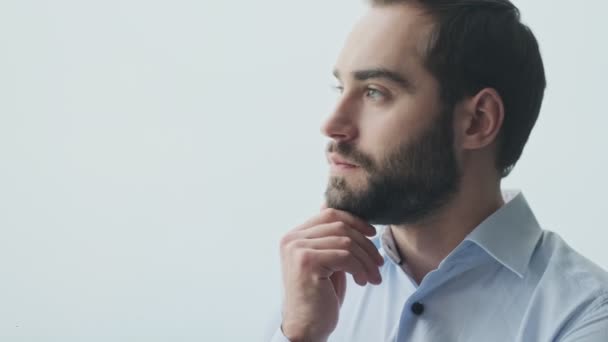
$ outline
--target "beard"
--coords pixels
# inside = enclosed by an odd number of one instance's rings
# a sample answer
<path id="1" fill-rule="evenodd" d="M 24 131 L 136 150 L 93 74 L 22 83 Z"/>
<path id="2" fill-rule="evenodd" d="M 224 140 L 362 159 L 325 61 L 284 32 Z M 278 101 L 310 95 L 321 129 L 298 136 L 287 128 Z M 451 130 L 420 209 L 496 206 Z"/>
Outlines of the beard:
<path id="1" fill-rule="evenodd" d="M 430 217 L 450 201 L 459 189 L 461 174 L 453 148 L 453 136 L 452 115 L 442 114 L 430 127 L 414 140 L 400 145 L 377 162 L 369 156 L 357 150 L 354 145 L 338 141 L 328 143 L 327 151 L 335 153 L 359 166 L 358 172 L 365 172 L 366 184 L 355 186 L 349 185 L 345 177 L 333 176 L 329 180 L 325 194 L 327 207 L 346 211 L 372 224 L 389 225 L 410 224 L 419 223 Z"/>

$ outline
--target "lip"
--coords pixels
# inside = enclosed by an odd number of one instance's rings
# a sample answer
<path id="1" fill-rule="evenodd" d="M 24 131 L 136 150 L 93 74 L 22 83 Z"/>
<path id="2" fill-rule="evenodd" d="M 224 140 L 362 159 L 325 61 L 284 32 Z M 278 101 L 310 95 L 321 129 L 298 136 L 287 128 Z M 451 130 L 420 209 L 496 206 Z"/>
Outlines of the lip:
<path id="1" fill-rule="evenodd" d="M 328 157 L 329 162 L 333 165 L 331 166 L 336 166 L 342 168 L 353 168 L 358 167 L 358 165 L 351 163 L 335 154 L 330 154 Z"/>

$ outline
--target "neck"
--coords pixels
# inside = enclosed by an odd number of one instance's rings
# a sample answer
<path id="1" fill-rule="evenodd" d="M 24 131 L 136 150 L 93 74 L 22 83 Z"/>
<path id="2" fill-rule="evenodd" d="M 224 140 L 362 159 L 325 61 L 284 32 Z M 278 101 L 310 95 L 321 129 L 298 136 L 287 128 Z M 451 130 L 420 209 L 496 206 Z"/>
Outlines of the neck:
<path id="1" fill-rule="evenodd" d="M 442 208 L 432 217 L 420 223 L 403 225 L 392 225 L 388 228 L 392 230 L 396 245 L 402 258 L 410 270 L 415 281 L 420 284 L 423 278 L 431 271 L 437 268 L 440 262 L 455 248 L 461 243 L 468 234 L 486 218 L 501 207 L 504 203 L 500 188 L 500 182 L 490 182 L 480 185 L 478 181 L 474 186 L 466 186 L 463 182 L 460 190 L 447 205 Z"/>

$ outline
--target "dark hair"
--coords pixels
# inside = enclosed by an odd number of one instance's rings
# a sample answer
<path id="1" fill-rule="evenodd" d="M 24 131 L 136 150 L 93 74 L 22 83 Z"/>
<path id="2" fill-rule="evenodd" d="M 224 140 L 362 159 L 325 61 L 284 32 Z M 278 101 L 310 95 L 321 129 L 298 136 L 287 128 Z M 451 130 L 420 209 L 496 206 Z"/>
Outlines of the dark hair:
<path id="1" fill-rule="evenodd" d="M 495 89 L 500 95 L 504 103 L 505 115 L 502 127 L 498 137 L 498 150 L 496 160 L 496 166 L 503 178 L 510 173 L 521 154 L 539 114 L 546 84 L 544 69 L 537 41 L 529 28 L 521 23 L 519 10 L 509 0 L 372 0 L 373 5 L 382 5 L 406 3 L 419 6 L 436 20 L 436 26 L 431 36 L 426 57 L 426 66 L 441 84 L 441 96 L 443 103 L 451 109 L 459 101 L 467 96 L 473 96 L 482 89 L 487 87 Z"/>

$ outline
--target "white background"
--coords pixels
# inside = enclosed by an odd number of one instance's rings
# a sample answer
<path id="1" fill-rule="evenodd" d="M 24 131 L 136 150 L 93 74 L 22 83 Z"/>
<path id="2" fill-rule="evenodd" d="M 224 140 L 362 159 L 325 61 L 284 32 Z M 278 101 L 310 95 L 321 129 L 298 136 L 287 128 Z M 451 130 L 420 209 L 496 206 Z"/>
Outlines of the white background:
<path id="1" fill-rule="evenodd" d="M 258 341 L 281 296 L 278 245 L 281 235 L 318 211 L 328 172 L 323 153 L 326 141 L 318 130 L 337 97 L 330 89 L 332 67 L 346 35 L 367 5 L 361 1 L 145 1 L 141 0 L 67 1 L 0 0 L 0 341 Z M 522 189 L 542 225 L 561 234 L 571 245 L 604 268 L 608 268 L 606 205 L 608 154 L 606 96 L 608 69 L 606 6 L 605 1 L 516 1 L 540 42 L 549 82 L 541 115 L 520 162 L 503 187 Z"/>

